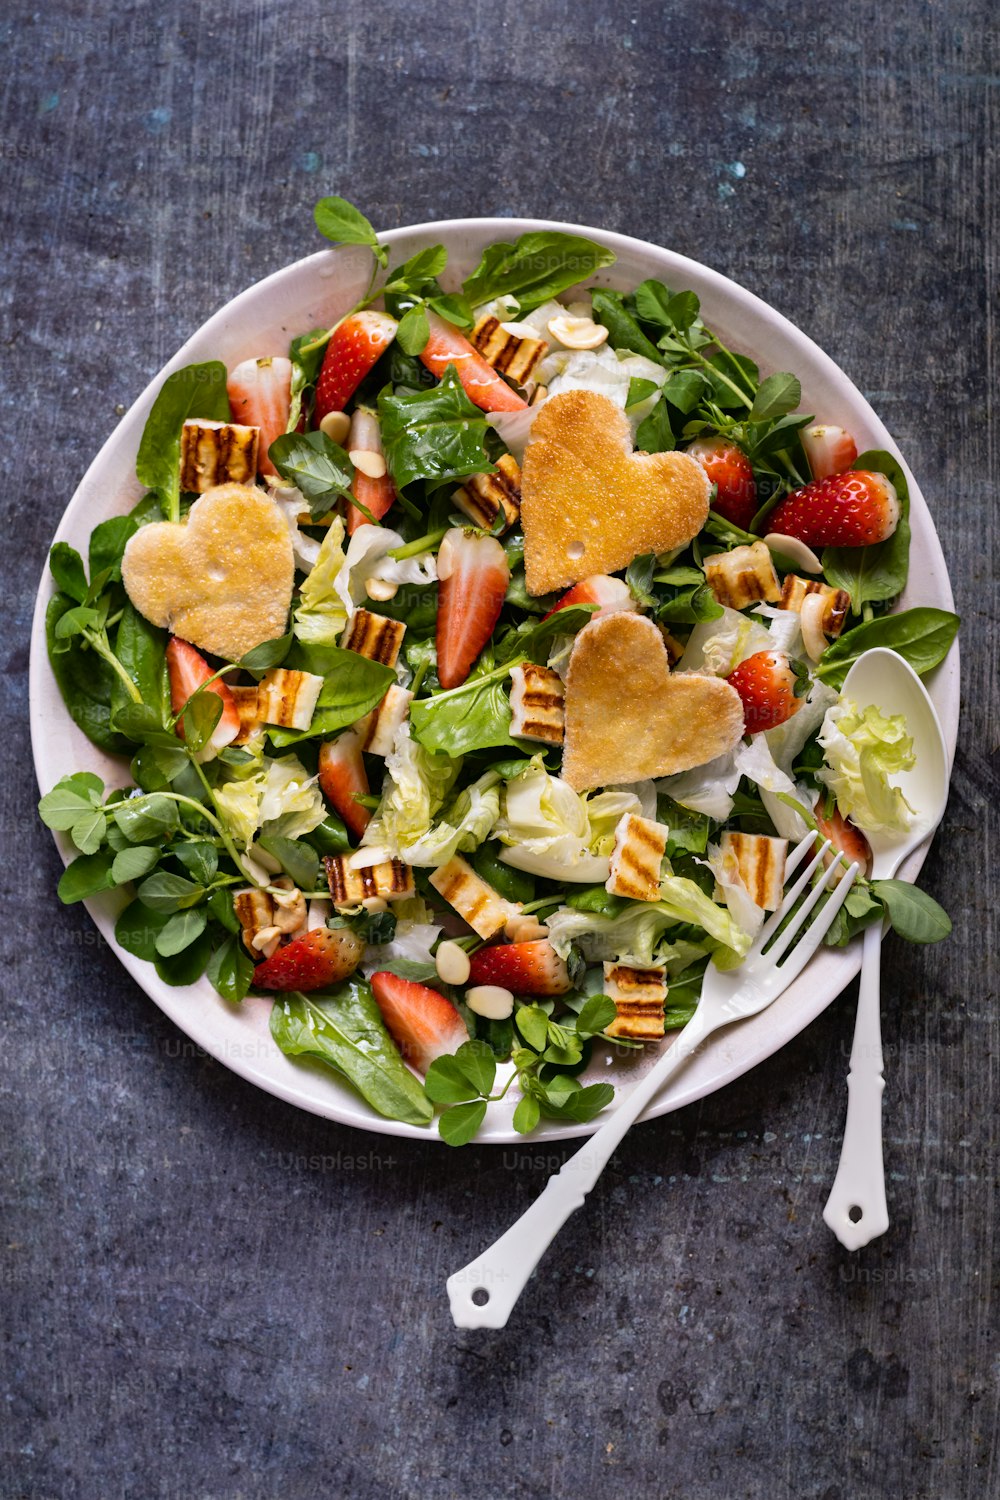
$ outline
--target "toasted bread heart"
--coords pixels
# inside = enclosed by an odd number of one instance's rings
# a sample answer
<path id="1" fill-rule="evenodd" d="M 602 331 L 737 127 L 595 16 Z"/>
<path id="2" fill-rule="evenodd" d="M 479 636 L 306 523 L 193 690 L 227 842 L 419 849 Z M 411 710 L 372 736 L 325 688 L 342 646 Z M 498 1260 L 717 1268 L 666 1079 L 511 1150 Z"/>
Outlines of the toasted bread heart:
<path id="1" fill-rule="evenodd" d="M 521 521 L 524 534 L 526 587 L 533 596 L 571 585 L 591 575 L 616 572 L 642 553 L 667 551 L 683 545 L 698 534 L 709 512 L 710 483 L 702 466 L 682 452 L 651 454 L 633 451 L 628 418 L 608 397 L 590 391 L 574 390 L 555 396 L 543 406 L 533 424 L 522 467 L 521 492 Z"/>
<path id="2" fill-rule="evenodd" d="M 695 673 L 671 673 L 663 638 L 654 623 L 639 614 L 621 612 L 590 622 L 576 637 L 566 677 L 564 779 L 577 791 L 669 775 L 701 765 L 733 749 L 743 734 L 743 707 L 738 693 L 725 680 Z"/>
<path id="3" fill-rule="evenodd" d="M 193 504 L 185 523 L 161 522 L 145 525 L 129 539 L 122 561 L 122 581 L 133 604 L 147 619 L 211 654 L 235 660 L 263 642 L 284 634 L 292 595 L 294 564 L 290 532 L 276 504 L 259 488 L 231 482 L 209 490 Z"/>

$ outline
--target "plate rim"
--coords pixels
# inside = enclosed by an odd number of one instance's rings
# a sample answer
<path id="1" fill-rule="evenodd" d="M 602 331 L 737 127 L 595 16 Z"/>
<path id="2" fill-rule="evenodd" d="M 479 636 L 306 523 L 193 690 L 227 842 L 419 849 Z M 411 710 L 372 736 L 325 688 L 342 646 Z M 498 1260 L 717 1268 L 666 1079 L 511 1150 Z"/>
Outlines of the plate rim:
<path id="1" fill-rule="evenodd" d="M 727 297 L 735 295 L 756 322 L 767 324 L 806 352 L 816 368 L 859 403 L 878 442 L 898 459 L 907 477 L 921 522 L 922 541 L 939 573 L 944 607 L 955 609 L 950 576 L 932 514 L 903 454 L 866 397 L 830 355 L 779 309 L 712 266 L 648 240 L 577 223 L 542 218 L 482 216 L 434 220 L 402 226 L 377 236 L 387 246 L 421 237 L 476 234 L 486 242 L 530 232 L 559 231 L 594 239 L 616 251 L 642 257 L 652 253 L 669 258 L 674 277 L 689 272 Z M 123 427 L 142 421 L 165 377 L 190 361 L 193 350 L 250 302 L 281 283 L 329 266 L 332 257 L 356 252 L 358 247 L 330 247 L 292 261 L 239 291 L 205 319 L 149 381 L 101 445 L 64 508 L 48 545 L 31 622 L 29 670 L 29 722 L 35 778 L 43 793 L 42 693 L 48 688 L 67 714 L 51 676 L 45 646 L 44 615 L 54 588 L 48 566 L 48 549 L 67 530 L 101 467 L 119 446 Z M 252 1057 L 227 1055 L 225 1046 L 214 1045 L 209 1026 L 199 1024 L 201 1013 L 184 1014 L 183 1000 L 195 987 L 169 987 L 150 965 L 123 950 L 114 939 L 114 922 L 125 901 L 119 891 L 82 902 L 115 956 L 144 993 L 190 1040 L 239 1077 L 303 1111 L 375 1134 L 444 1144 L 434 1127 L 417 1127 L 380 1117 L 344 1083 L 329 1102 L 303 1096 L 299 1087 L 257 1067 Z M 856 941 L 844 950 L 824 950 L 808 968 L 813 971 L 818 960 L 836 961 L 838 985 L 829 992 L 820 984 L 821 1000 L 805 1006 L 776 1042 L 769 1037 L 727 1061 L 711 1078 L 685 1084 L 683 1072 L 640 1117 L 643 1121 L 661 1117 L 719 1090 L 779 1051 L 834 1001 L 861 968 L 861 945 Z M 476 1138 L 475 1145 L 534 1150 L 545 1143 L 585 1137 L 600 1128 L 606 1114 L 584 1125 L 559 1125 L 547 1121 L 528 1137 L 498 1127 Z M 957 640 L 930 679 L 956 700 L 956 713 L 943 716 L 950 778 L 957 738 L 960 649 Z M 904 866 L 906 878 L 915 879 L 929 853 L 930 838 L 911 855 Z M 52 835 L 65 864 L 76 854 L 66 835 Z M 269 999 L 251 997 L 242 1004 L 249 1011 L 271 1004 Z M 746 1022 L 727 1029 L 726 1038 L 738 1036 Z"/>

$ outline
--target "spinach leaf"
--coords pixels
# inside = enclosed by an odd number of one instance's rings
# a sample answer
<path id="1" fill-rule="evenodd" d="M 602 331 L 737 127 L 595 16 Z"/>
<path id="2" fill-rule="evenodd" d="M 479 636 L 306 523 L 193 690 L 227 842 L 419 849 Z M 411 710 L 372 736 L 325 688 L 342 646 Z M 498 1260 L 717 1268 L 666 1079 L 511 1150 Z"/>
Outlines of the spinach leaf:
<path id="1" fill-rule="evenodd" d="M 593 318 L 609 329 L 609 342 L 615 349 L 628 349 L 660 364 L 665 363 L 662 353 L 644 334 L 638 322 L 626 306 L 624 294 L 606 289 L 595 289 L 592 293 Z"/>
<path id="2" fill-rule="evenodd" d="M 672 428 L 665 398 L 661 395 L 651 411 L 638 426 L 636 434 L 636 448 L 642 452 L 653 453 L 672 451 L 676 446 L 676 439 Z"/>
<path id="3" fill-rule="evenodd" d="M 169 714 L 170 696 L 165 656 L 166 637 L 163 631 L 149 622 L 126 600 L 123 606 L 114 646 L 115 654 L 138 691 L 145 706 L 153 711 L 160 725 L 164 727 Z M 134 703 L 120 678 L 114 673 L 111 698 L 116 727 L 121 727 L 117 721 L 122 711 Z"/>
<path id="4" fill-rule="evenodd" d="M 312 403 L 308 398 L 315 385 L 324 357 L 327 338 L 326 329 L 317 329 L 292 340 L 289 351 L 289 357 L 292 365 L 291 398 L 286 431 L 297 431 L 304 408 L 311 410 Z"/>
<path id="5" fill-rule="evenodd" d="M 248 992 L 253 980 L 255 965 L 246 951 L 241 936 L 230 934 L 214 952 L 207 966 L 207 977 L 221 997 L 235 1003 L 241 1001 Z"/>
<path id="6" fill-rule="evenodd" d="M 217 360 L 183 367 L 166 378 L 151 408 L 140 442 L 136 462 L 136 473 L 140 483 L 157 494 L 168 519 L 178 521 L 180 488 L 179 473 L 181 430 L 185 419 L 225 420 L 230 418 L 226 366 Z"/>
<path id="7" fill-rule="evenodd" d="M 442 751 L 455 758 L 472 751 L 498 746 L 516 746 L 518 742 L 510 738 L 511 709 L 504 686 L 511 664 L 506 664 L 479 676 L 472 676 L 459 687 L 426 699 L 415 699 L 410 706 L 410 721 L 415 738 L 430 751 Z"/>
<path id="8" fill-rule="evenodd" d="M 375 707 L 395 680 L 393 669 L 354 652 L 331 646 L 309 646 L 297 643 L 286 659 L 287 666 L 323 675 L 324 681 L 309 728 L 303 731 L 268 727 L 268 733 L 272 743 L 279 748 L 317 737 L 328 737 L 354 722 Z"/>
<path id="9" fill-rule="evenodd" d="M 527 658 L 536 664 L 545 665 L 553 639 L 561 635 L 575 634 L 585 626 L 597 609 L 597 605 L 584 604 L 565 607 L 540 621 L 529 619 L 506 631 L 496 643 L 495 654 L 498 662 L 514 663 L 515 658 Z"/>
<path id="10" fill-rule="evenodd" d="M 319 1058 L 347 1078 L 376 1111 L 385 1117 L 417 1125 L 429 1124 L 434 1111 L 419 1081 L 408 1071 L 391 1039 L 368 984 L 352 980 L 328 995 L 292 993 L 275 1000 L 271 1013 L 270 1033 L 286 1056 L 304 1055 Z"/>
<path id="11" fill-rule="evenodd" d="M 464 282 L 463 289 L 469 301 L 477 306 L 504 294 L 517 297 L 520 315 L 526 314 L 615 261 L 616 257 L 613 251 L 591 240 L 559 231 L 544 231 L 522 234 L 515 243 L 494 243 L 485 250 L 478 266 Z"/>
<path id="12" fill-rule="evenodd" d="M 485 448 L 488 426 L 485 415 L 466 395 L 453 365 L 449 365 L 438 385 L 426 391 L 397 395 L 385 389 L 379 396 L 378 405 L 383 443 L 387 464 L 398 489 L 418 479 L 444 480 L 494 471 Z"/>
<path id="13" fill-rule="evenodd" d="M 138 519 L 130 515 L 112 517 L 96 526 L 90 537 L 88 555 L 88 564 L 90 576 L 89 597 L 94 600 L 111 582 L 119 582 L 121 578 L 121 561 L 127 542 L 139 527 Z"/>
<path id="14" fill-rule="evenodd" d="M 497 857 L 499 845 L 493 842 L 483 844 L 468 857 L 478 875 L 504 898 L 509 901 L 527 903 L 535 899 L 535 877 L 501 862 Z"/>
<path id="15" fill-rule="evenodd" d="M 47 649 L 52 672 L 71 718 L 89 739 L 102 750 L 119 754 L 129 751 L 129 741 L 112 723 L 112 685 L 115 675 L 109 664 L 76 637 L 67 643 L 57 636 L 58 623 L 76 606 L 71 596 L 61 592 L 54 594 L 47 607 L 45 624 Z"/>
<path id="16" fill-rule="evenodd" d="M 851 666 L 864 652 L 877 646 L 890 648 L 902 656 L 917 673 L 922 675 L 937 666 L 946 655 L 958 630 L 960 621 L 957 615 L 931 607 L 920 607 L 862 622 L 833 642 L 822 655 L 816 668 L 816 675 L 836 689 L 841 688 Z"/>
<path id="17" fill-rule="evenodd" d="M 721 617 L 724 611 L 707 584 L 703 583 L 687 585 L 676 590 L 673 597 L 663 602 L 658 609 L 656 617 L 659 622 L 688 624 L 708 621 Z"/>
<path id="18" fill-rule="evenodd" d="M 49 556 L 49 567 L 58 589 L 69 597 L 77 604 L 82 605 L 88 597 L 88 584 L 82 559 L 77 551 L 66 542 L 55 542 L 51 548 Z"/>
<path id="19" fill-rule="evenodd" d="M 909 494 L 905 473 L 896 459 L 884 450 L 868 450 L 857 459 L 852 468 L 884 473 L 895 486 L 900 508 L 900 516 L 895 532 L 883 542 L 868 546 L 849 548 L 825 548 L 822 558 L 823 570 L 829 583 L 850 593 L 852 612 L 860 614 L 864 603 L 891 600 L 902 592 L 908 576 L 910 539 Z"/>
<path id="20" fill-rule="evenodd" d="M 892 879 L 872 881 L 872 891 L 886 909 L 895 932 L 907 941 L 923 944 L 934 943 L 948 936 L 952 930 L 951 920 L 941 906 L 925 892 L 905 881 Z"/>
<path id="21" fill-rule="evenodd" d="M 305 433 L 288 432 L 273 440 L 267 454 L 280 474 L 288 483 L 297 487 L 307 502 L 312 519 L 317 521 L 327 514 L 340 497 L 350 498 L 354 467 L 347 453 L 322 431 Z"/>

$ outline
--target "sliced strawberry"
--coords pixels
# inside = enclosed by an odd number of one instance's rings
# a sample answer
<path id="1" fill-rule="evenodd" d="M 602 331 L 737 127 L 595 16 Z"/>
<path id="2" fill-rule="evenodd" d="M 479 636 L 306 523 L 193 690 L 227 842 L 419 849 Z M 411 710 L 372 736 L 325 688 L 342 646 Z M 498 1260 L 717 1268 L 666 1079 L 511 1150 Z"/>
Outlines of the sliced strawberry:
<path id="1" fill-rule="evenodd" d="M 347 928 L 333 929 L 322 927 L 308 931 L 276 950 L 269 958 L 256 966 L 253 984 L 258 988 L 276 991 L 314 991 L 340 982 L 356 969 L 364 950 L 364 940 Z"/>
<path id="2" fill-rule="evenodd" d="M 263 474 L 273 474 L 277 472 L 268 455 L 269 444 L 286 432 L 290 412 L 292 371 L 291 361 L 283 356 L 244 360 L 228 375 L 227 388 L 234 421 L 260 428 L 258 471 Z"/>
<path id="3" fill-rule="evenodd" d="M 406 1062 L 422 1073 L 426 1073 L 431 1063 L 443 1055 L 454 1053 L 468 1038 L 468 1030 L 456 1007 L 436 990 L 386 971 L 372 973 L 370 980 L 373 993 L 387 1027 Z"/>
<path id="4" fill-rule="evenodd" d="M 808 546 L 864 546 L 884 541 L 895 531 L 900 513 L 895 488 L 886 476 L 878 472 L 853 471 L 815 480 L 793 492 L 778 504 L 768 517 L 768 531 L 798 538 Z"/>
<path id="5" fill-rule="evenodd" d="M 808 671 L 799 663 L 793 662 L 781 651 L 761 651 L 744 660 L 726 679 L 738 692 L 743 704 L 746 733 L 752 734 L 771 729 L 785 722 L 800 709 L 809 688 Z"/>
<path id="6" fill-rule="evenodd" d="M 546 938 L 522 943 L 500 944 L 481 948 L 471 956 L 469 985 L 498 985 L 519 994 L 550 996 L 564 994 L 572 988 L 566 965 Z"/>
<path id="7" fill-rule="evenodd" d="M 389 510 L 397 497 L 392 477 L 387 471 L 374 477 L 364 472 L 355 459 L 355 474 L 352 483 L 352 494 L 376 520 L 380 520 Z M 363 464 L 366 455 L 371 455 L 375 462 L 371 467 L 386 469 L 378 419 L 372 412 L 360 407 L 353 413 L 347 447 L 352 457 L 358 453 Z M 367 523 L 369 518 L 363 511 L 349 505 L 346 520 L 347 530 L 350 535 L 361 525 Z"/>
<path id="8" fill-rule="evenodd" d="M 315 417 L 317 424 L 331 411 L 341 411 L 360 383 L 395 337 L 398 326 L 397 320 L 382 312 L 366 310 L 349 316 L 334 329 L 326 349 L 316 388 Z"/>
<path id="9" fill-rule="evenodd" d="M 709 479 L 716 487 L 716 495 L 712 503 L 712 510 L 742 529 L 748 529 L 757 509 L 756 488 L 752 466 L 748 457 L 738 446 L 722 436 L 711 436 L 698 439 L 686 450 L 704 469 Z"/>
<path id="10" fill-rule="evenodd" d="M 355 795 L 367 796 L 370 790 L 362 754 L 362 738 L 356 729 L 347 729 L 334 740 L 324 742 L 320 748 L 318 762 L 318 778 L 321 789 L 354 837 L 359 839 L 372 817 L 372 811 L 355 800 Z"/>
<path id="11" fill-rule="evenodd" d="M 439 583 L 436 634 L 438 676 L 443 689 L 455 688 L 465 681 L 476 659 L 491 635 L 502 607 L 509 582 L 509 566 L 502 546 L 496 538 L 455 528 L 447 533 L 440 547 L 437 560 Z"/>
<path id="12" fill-rule="evenodd" d="M 180 713 L 194 692 L 213 674 L 207 662 L 193 646 L 179 638 L 171 636 L 165 652 L 169 678 L 172 713 Z M 222 700 L 222 712 L 209 740 L 199 753 L 199 760 L 209 760 L 234 739 L 240 730 L 241 721 L 234 696 L 223 679 L 217 679 L 205 690 Z M 175 733 L 181 738 L 185 738 L 183 722 L 178 720 Z"/>
<path id="13" fill-rule="evenodd" d="M 813 478 L 817 480 L 849 470 L 857 458 L 857 447 L 853 437 L 843 427 L 819 424 L 807 428 L 799 433 Z"/>
<path id="14" fill-rule="evenodd" d="M 422 362 L 438 379 L 442 378 L 448 365 L 453 365 L 469 399 L 483 411 L 514 411 L 526 408 L 528 403 L 514 392 L 455 326 L 430 311 L 429 316 L 430 330 L 428 341 L 420 357 Z"/>
<path id="15" fill-rule="evenodd" d="M 622 579 L 607 575 L 594 575 L 571 587 L 542 619 L 546 619 L 560 610 L 583 604 L 596 604 L 600 606 L 590 618 L 594 620 L 616 612 L 633 610 L 637 608 L 636 602 L 626 582 Z"/>
<path id="16" fill-rule="evenodd" d="M 853 823 L 843 817 L 836 807 L 828 818 L 823 812 L 827 799 L 825 794 L 821 794 L 815 805 L 814 813 L 819 831 L 824 839 L 830 839 L 833 844 L 849 861 L 858 863 L 862 874 L 866 874 L 870 865 L 871 852 L 866 837 Z"/>

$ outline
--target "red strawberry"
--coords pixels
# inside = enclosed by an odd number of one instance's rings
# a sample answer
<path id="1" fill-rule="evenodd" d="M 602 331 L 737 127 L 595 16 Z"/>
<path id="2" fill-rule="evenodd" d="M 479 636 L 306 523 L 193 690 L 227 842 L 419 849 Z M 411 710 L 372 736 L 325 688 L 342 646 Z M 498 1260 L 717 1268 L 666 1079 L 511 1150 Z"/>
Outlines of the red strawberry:
<path id="1" fill-rule="evenodd" d="M 179 713 L 199 686 L 213 675 L 208 663 L 194 647 L 177 637 L 171 637 L 165 652 L 169 678 L 172 713 Z M 240 717 L 233 694 L 223 679 L 217 679 L 205 691 L 220 698 L 223 706 L 221 715 L 209 740 L 197 757 L 203 761 L 210 759 L 234 739 L 240 730 Z M 184 739 L 183 721 L 177 721 L 176 734 Z"/>
<path id="2" fill-rule="evenodd" d="M 514 411 L 524 409 L 528 403 L 511 388 L 454 325 L 430 311 L 429 316 L 430 332 L 428 341 L 420 357 L 422 362 L 438 379 L 442 378 L 448 365 L 453 365 L 469 399 L 483 411 Z"/>
<path id="3" fill-rule="evenodd" d="M 768 515 L 768 531 L 797 538 L 809 546 L 864 546 L 884 541 L 895 531 L 900 513 L 895 488 L 885 475 L 876 472 L 853 471 L 815 480 L 790 494 Z"/>
<path id="4" fill-rule="evenodd" d="M 721 435 L 697 439 L 686 451 L 702 466 L 711 482 L 716 485 L 716 496 L 712 503 L 712 510 L 742 529 L 748 529 L 757 509 L 756 488 L 752 466 L 748 457 L 740 448 Z"/>
<path id="5" fill-rule="evenodd" d="M 316 388 L 315 417 L 317 424 L 331 411 L 341 411 L 360 383 L 395 337 L 398 326 L 397 320 L 382 312 L 367 310 L 349 316 L 333 330 L 325 353 Z"/>
<path id="6" fill-rule="evenodd" d="M 426 1073 L 431 1063 L 443 1055 L 454 1053 L 468 1038 L 468 1030 L 456 1007 L 437 991 L 421 984 L 403 979 L 387 970 L 372 973 L 370 981 L 373 993 L 387 1027 L 406 1062 L 422 1073 Z"/>
<path id="7" fill-rule="evenodd" d="M 852 823 L 843 817 L 836 807 L 829 817 L 824 816 L 823 809 L 826 804 L 826 794 L 821 794 L 815 806 L 814 813 L 819 831 L 824 839 L 829 838 L 833 844 L 849 861 L 858 863 L 862 874 L 867 874 L 870 862 L 870 848 L 864 834 Z"/>
<path id="8" fill-rule="evenodd" d="M 744 660 L 726 679 L 738 692 L 743 704 L 746 733 L 752 734 L 776 727 L 794 715 L 802 705 L 809 686 L 808 671 L 799 663 L 792 663 L 784 653 L 777 651 L 761 651 Z"/>
<path id="9" fill-rule="evenodd" d="M 496 538 L 455 528 L 447 532 L 439 550 L 437 562 L 439 581 L 436 634 L 438 674 L 442 688 L 447 690 L 458 686 L 465 681 L 477 657 L 491 635 L 502 607 L 509 582 L 509 566 L 502 546 Z"/>
<path id="10" fill-rule="evenodd" d="M 371 455 L 385 466 L 380 430 L 377 417 L 371 411 L 358 407 L 353 414 L 348 442 L 349 452 L 356 465 L 351 491 L 356 498 L 377 521 L 386 514 L 396 499 L 396 490 L 391 476 L 387 471 L 376 477 L 369 476 L 357 463 L 356 455 Z M 368 516 L 354 506 L 348 506 L 346 523 L 348 533 L 352 534 L 360 525 L 368 523 Z M 377 461 L 372 467 L 380 467 Z"/>
<path id="11" fill-rule="evenodd" d="M 849 470 L 857 458 L 857 446 L 852 436 L 843 427 L 818 424 L 805 429 L 799 433 L 814 481 Z"/>
<path id="12" fill-rule="evenodd" d="M 321 790 L 331 803 L 354 838 L 360 838 L 371 819 L 372 811 L 355 800 L 355 794 L 367 796 L 370 790 L 363 759 L 361 735 L 354 729 L 347 729 L 334 740 L 324 742 L 320 748 L 318 762 L 318 777 Z"/>
<path id="13" fill-rule="evenodd" d="M 338 983 L 356 969 L 364 950 L 364 941 L 348 928 L 332 929 L 322 927 L 306 932 L 278 949 L 267 959 L 256 966 L 253 983 L 258 988 L 277 991 L 313 991 Z"/>
<path id="14" fill-rule="evenodd" d="M 590 617 L 594 620 L 616 612 L 635 610 L 637 605 L 626 582 L 622 579 L 606 575 L 594 575 L 571 587 L 542 619 L 546 619 L 560 610 L 583 604 L 596 604 L 601 607 Z"/>
<path id="15" fill-rule="evenodd" d="M 481 948 L 471 956 L 469 985 L 498 985 L 520 994 L 551 996 L 564 994 L 572 988 L 566 965 L 546 938 L 522 943 L 500 944 Z"/>
<path id="16" fill-rule="evenodd" d="M 286 432 L 290 410 L 292 370 L 291 360 L 283 357 L 246 359 L 229 374 L 227 388 L 234 421 L 260 428 L 258 471 L 263 474 L 273 474 L 277 472 L 268 455 L 270 444 Z"/>

